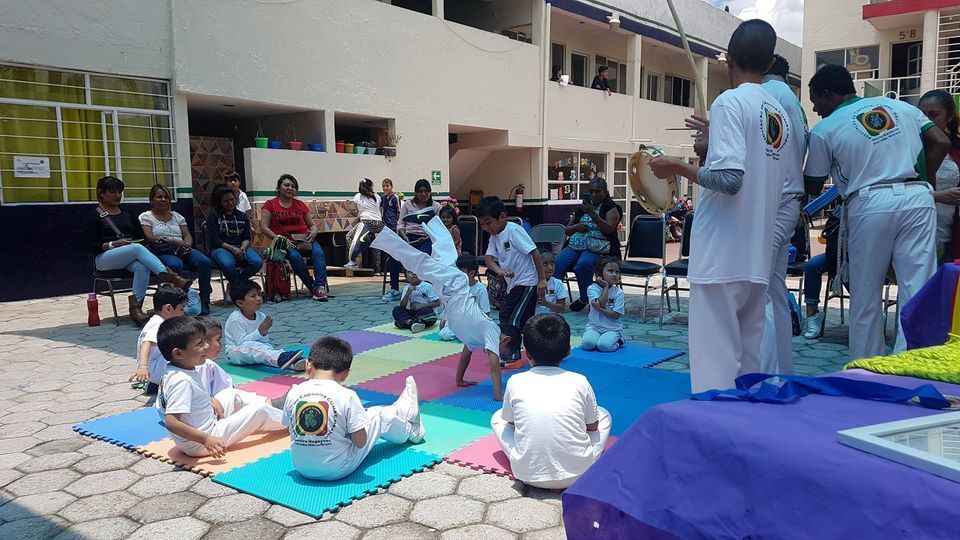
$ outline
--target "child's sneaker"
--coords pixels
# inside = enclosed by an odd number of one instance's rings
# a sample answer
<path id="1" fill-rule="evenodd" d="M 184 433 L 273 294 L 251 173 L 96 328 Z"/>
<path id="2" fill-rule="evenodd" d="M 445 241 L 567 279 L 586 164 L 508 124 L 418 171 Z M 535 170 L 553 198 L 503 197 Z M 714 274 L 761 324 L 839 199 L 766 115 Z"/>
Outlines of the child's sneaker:
<path id="1" fill-rule="evenodd" d="M 421 422 L 421 417 L 419 407 L 419 397 L 418 388 L 415 380 L 412 376 L 408 376 L 405 381 L 405 388 L 397 400 L 394 404 L 399 417 L 409 422 L 412 428 L 408 440 L 415 444 L 421 442 L 424 438 L 425 434 L 425 430 Z"/>
<path id="2" fill-rule="evenodd" d="M 327 302 L 328 300 L 327 292 L 325 287 L 321 285 L 317 285 L 311 293 L 314 300 L 321 302 Z"/>
<path id="3" fill-rule="evenodd" d="M 295 371 L 305 371 L 305 361 L 300 359 L 303 354 L 303 349 L 293 351 L 286 351 L 280 354 L 277 362 L 280 369 L 285 370 L 291 369 Z"/>
<path id="4" fill-rule="evenodd" d="M 344 264 L 343 268 L 348 269 L 356 269 L 358 266 L 356 262 L 355 261 L 351 261 L 345 264 Z"/>
<path id="5" fill-rule="evenodd" d="M 426 329 L 426 325 L 424 323 L 420 322 L 416 322 L 412 324 L 410 328 L 412 333 L 418 333 L 423 331 Z"/>
<path id="6" fill-rule="evenodd" d="M 392 289 L 387 292 L 381 297 L 381 301 L 385 303 L 396 302 L 400 300 L 401 294 L 399 290 Z"/>

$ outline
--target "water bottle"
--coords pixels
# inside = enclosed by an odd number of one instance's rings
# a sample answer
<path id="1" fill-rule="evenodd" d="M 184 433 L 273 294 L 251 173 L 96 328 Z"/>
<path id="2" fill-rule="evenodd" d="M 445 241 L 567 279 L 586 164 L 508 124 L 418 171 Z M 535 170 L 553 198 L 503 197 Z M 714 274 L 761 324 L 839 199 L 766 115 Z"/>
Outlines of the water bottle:
<path id="1" fill-rule="evenodd" d="M 87 304 L 88 310 L 88 326 L 99 326 L 101 322 L 99 315 L 98 299 L 96 293 L 92 292 L 88 294 Z"/>
<path id="2" fill-rule="evenodd" d="M 798 251 L 796 247 L 791 243 L 788 248 L 788 261 L 790 265 L 796 262 L 797 255 Z"/>

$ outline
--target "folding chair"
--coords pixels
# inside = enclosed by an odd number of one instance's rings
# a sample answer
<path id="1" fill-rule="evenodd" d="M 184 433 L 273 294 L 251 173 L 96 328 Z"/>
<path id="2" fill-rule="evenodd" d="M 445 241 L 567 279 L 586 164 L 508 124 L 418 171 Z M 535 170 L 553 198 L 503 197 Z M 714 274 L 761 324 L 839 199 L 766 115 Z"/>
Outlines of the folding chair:
<path id="1" fill-rule="evenodd" d="M 690 243 L 693 225 L 694 213 L 692 212 L 687 214 L 684 218 L 680 243 L 680 257 L 676 260 L 666 264 L 664 268 L 666 278 L 673 278 L 673 284 L 668 286 L 664 282 L 663 294 L 667 295 L 671 289 L 675 292 L 676 301 L 679 312 L 680 308 L 680 299 L 679 294 L 680 290 L 689 291 L 689 287 L 680 287 L 678 279 L 686 279 L 689 267 Z"/>
<path id="2" fill-rule="evenodd" d="M 836 276 L 827 280 L 824 296 L 823 309 L 825 314 L 830 299 L 840 299 L 840 321 L 841 325 L 845 323 L 845 300 L 850 298 L 848 297 L 846 283 L 842 288 L 839 294 L 833 292 L 834 282 L 840 278 Z M 883 313 L 884 329 L 888 323 L 889 307 L 895 307 L 895 320 L 899 319 L 899 306 L 896 298 L 890 299 L 892 286 L 897 283 L 888 278 L 885 282 L 883 289 L 883 295 L 881 299 Z M 826 317 L 824 317 L 821 323 L 820 334 L 822 335 L 825 329 Z"/>
<path id="3" fill-rule="evenodd" d="M 215 281 L 219 282 L 222 294 L 226 306 L 227 288 L 226 284 L 228 280 L 211 255 L 211 250 L 206 244 L 205 230 L 206 220 L 203 220 L 200 224 L 200 229 L 199 234 L 195 234 L 194 237 L 197 241 L 197 245 L 201 252 L 205 254 L 211 262 L 211 282 Z M 217 277 L 213 277 L 213 269 L 218 273 Z M 265 280 L 261 275 L 264 284 Z"/>
<path id="4" fill-rule="evenodd" d="M 564 225 L 557 223 L 546 223 L 536 225 L 531 229 L 530 236 L 534 243 L 542 250 L 546 247 L 548 251 L 555 253 L 555 247 L 564 243 L 566 239 L 565 229 Z"/>
<path id="5" fill-rule="evenodd" d="M 468 254 L 479 255 L 477 250 L 479 242 L 479 231 L 480 231 L 478 219 L 474 216 L 470 215 L 460 215 L 458 218 L 458 225 L 461 235 L 461 251 Z"/>
<path id="6" fill-rule="evenodd" d="M 109 270 L 97 270 L 95 269 L 93 273 L 93 292 L 98 296 L 106 296 L 110 297 L 115 326 L 119 328 L 119 314 L 115 298 L 115 294 L 132 293 L 132 282 L 134 277 L 133 273 L 125 269 Z M 150 285 L 147 292 L 148 297 L 151 291 L 155 290 L 156 286 Z M 106 291 L 101 291 L 99 287 L 100 282 L 106 285 Z M 122 286 L 126 282 L 130 282 L 130 286 Z"/>
<path id="7" fill-rule="evenodd" d="M 643 316 L 645 320 L 651 276 L 660 275 L 660 286 L 655 288 L 661 289 L 659 323 L 662 328 L 664 297 L 669 305 L 669 298 L 664 287 L 666 280 L 665 270 L 666 238 L 665 222 L 661 216 L 638 216 L 632 221 L 627 247 L 626 257 L 621 263 L 621 275 L 644 278 L 644 283 L 640 285 L 635 285 L 622 282 L 623 286 L 644 287 Z M 635 258 L 660 259 L 659 263 L 644 261 L 630 260 Z"/>

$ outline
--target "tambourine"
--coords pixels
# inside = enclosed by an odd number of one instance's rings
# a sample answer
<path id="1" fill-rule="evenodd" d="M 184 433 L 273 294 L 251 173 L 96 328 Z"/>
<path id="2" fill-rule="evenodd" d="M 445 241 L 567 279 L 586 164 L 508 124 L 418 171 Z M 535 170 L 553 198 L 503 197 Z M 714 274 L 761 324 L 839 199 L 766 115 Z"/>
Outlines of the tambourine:
<path id="1" fill-rule="evenodd" d="M 641 145 L 640 150 L 632 155 L 629 160 L 628 175 L 630 186 L 637 200 L 646 211 L 655 215 L 663 215 L 675 206 L 679 191 L 677 177 L 665 179 L 658 178 L 653 172 L 649 165 L 650 159 L 666 154 L 658 147 Z"/>

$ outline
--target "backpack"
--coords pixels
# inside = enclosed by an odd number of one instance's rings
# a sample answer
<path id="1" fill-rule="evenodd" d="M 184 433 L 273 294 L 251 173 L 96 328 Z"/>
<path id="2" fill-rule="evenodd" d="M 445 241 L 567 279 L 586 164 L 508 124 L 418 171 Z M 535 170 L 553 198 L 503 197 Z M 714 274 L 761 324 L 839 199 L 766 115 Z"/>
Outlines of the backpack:
<path id="1" fill-rule="evenodd" d="M 501 275 L 490 272 L 486 272 L 487 282 L 487 290 L 491 307 L 498 310 L 500 309 L 506 296 L 507 286 L 506 280 Z"/>
<path id="2" fill-rule="evenodd" d="M 793 294 L 788 292 L 788 298 L 790 309 L 792 328 L 792 336 L 800 336 L 802 332 L 801 323 L 803 318 L 801 308 Z"/>
<path id="3" fill-rule="evenodd" d="M 288 262 L 284 261 L 280 263 L 271 261 L 266 261 L 265 296 L 267 300 L 279 301 L 283 299 L 291 300 L 291 270 Z"/>

